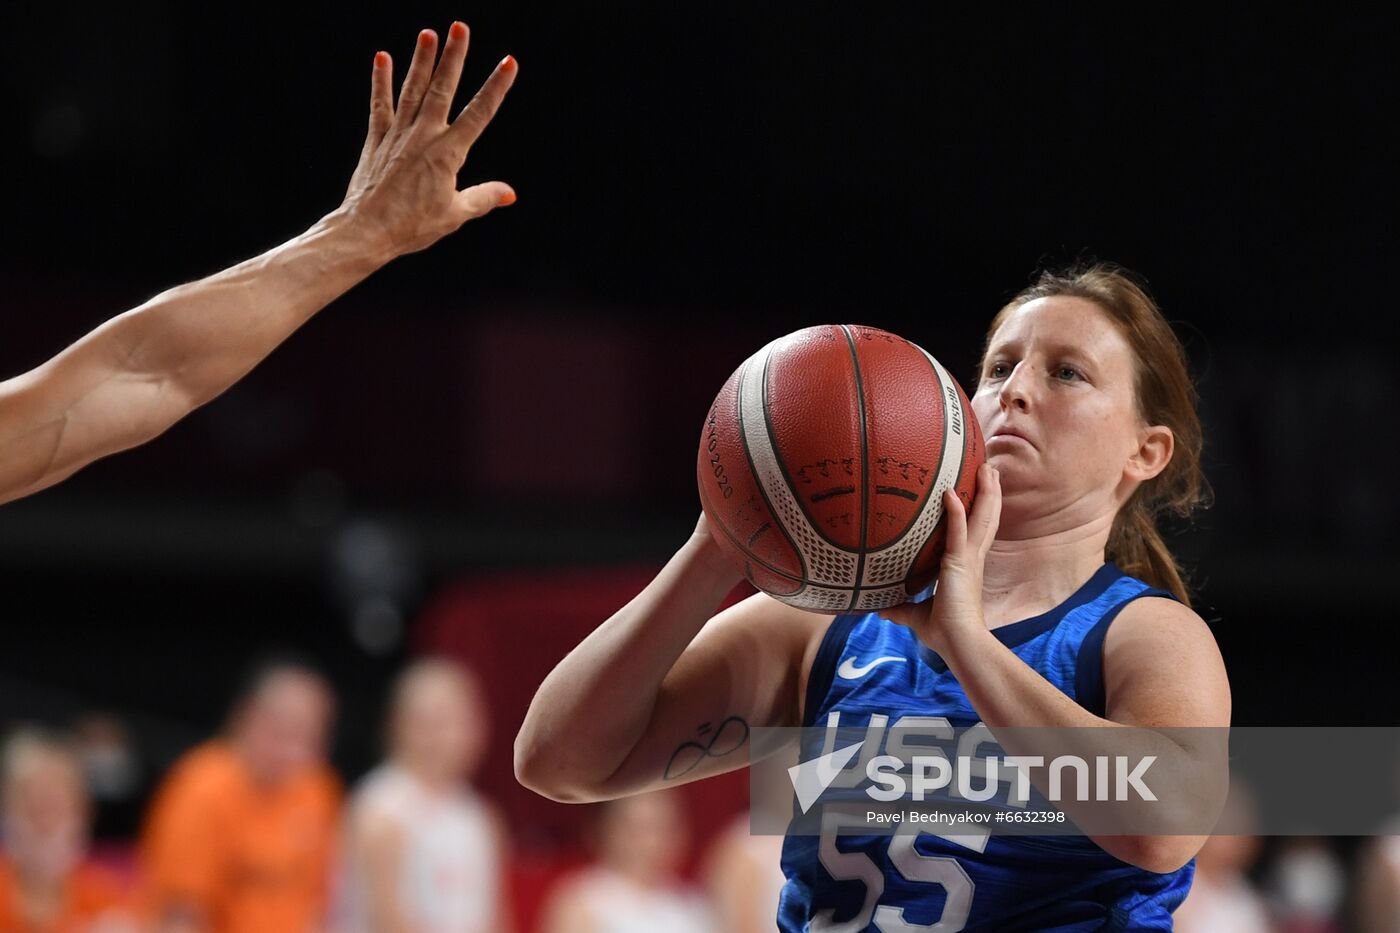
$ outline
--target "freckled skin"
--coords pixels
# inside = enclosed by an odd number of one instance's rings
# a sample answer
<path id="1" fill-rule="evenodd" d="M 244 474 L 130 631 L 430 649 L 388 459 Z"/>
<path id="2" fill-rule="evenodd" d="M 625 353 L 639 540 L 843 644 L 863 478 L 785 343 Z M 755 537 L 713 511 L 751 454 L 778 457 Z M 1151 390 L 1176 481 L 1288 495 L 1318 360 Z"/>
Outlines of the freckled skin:
<path id="1" fill-rule="evenodd" d="M 1000 471 L 1004 499 L 999 537 L 1010 539 L 1040 535 L 1108 521 L 1140 482 L 1159 471 L 1166 461 L 1160 455 L 1143 460 L 1143 444 L 1171 445 L 1169 430 L 1149 427 L 1139 416 L 1135 398 L 1135 360 L 1127 340 L 1106 314 L 1093 303 L 1076 297 L 1056 296 L 1031 301 L 1011 313 L 993 337 L 971 402 L 987 440 L 988 461 Z M 1007 425 L 1026 435 L 1030 442 L 993 436 Z"/>

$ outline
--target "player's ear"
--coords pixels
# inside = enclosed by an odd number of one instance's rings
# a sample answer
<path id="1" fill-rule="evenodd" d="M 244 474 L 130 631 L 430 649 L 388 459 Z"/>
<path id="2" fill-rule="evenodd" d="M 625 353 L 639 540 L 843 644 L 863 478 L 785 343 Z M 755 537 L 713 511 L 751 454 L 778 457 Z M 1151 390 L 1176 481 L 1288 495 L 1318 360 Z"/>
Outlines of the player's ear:
<path id="1" fill-rule="evenodd" d="M 1125 467 L 1125 476 L 1138 482 L 1144 482 L 1160 474 L 1170 462 L 1174 449 L 1174 434 L 1169 427 L 1162 425 L 1154 425 L 1141 428 L 1138 433 L 1138 445 Z"/>

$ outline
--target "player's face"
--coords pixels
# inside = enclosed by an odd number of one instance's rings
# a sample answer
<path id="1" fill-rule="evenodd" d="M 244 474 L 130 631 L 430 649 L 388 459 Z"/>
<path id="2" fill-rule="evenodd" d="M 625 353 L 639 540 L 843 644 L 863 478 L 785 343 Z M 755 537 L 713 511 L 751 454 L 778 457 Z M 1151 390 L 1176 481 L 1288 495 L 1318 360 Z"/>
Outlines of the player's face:
<path id="1" fill-rule="evenodd" d="M 664 877 L 678 869 L 688 844 L 688 829 L 679 808 L 680 804 L 674 790 L 645 794 L 613 801 L 605 819 L 603 857 L 612 866 L 633 875 Z"/>
<path id="2" fill-rule="evenodd" d="M 39 752 L 31 755 L 13 770 L 3 795 L 3 817 L 10 856 L 28 873 L 49 882 L 64 877 L 81 856 L 86 840 L 87 809 L 85 793 L 76 763 L 56 754 Z"/>
<path id="3" fill-rule="evenodd" d="M 1140 480 L 1128 466 L 1141 447 L 1146 426 L 1138 415 L 1135 384 L 1135 359 L 1127 340 L 1103 311 L 1094 303 L 1075 297 L 1058 296 L 1031 301 L 1011 313 L 994 335 L 988 349 L 972 404 L 984 434 L 988 459 L 1001 473 L 1004 496 L 1003 527 L 1008 529 L 1019 519 L 1065 521 L 1076 524 L 1114 513 Z"/>
<path id="4" fill-rule="evenodd" d="M 333 702 L 320 682 L 313 678 L 288 672 L 274 678 L 250 701 L 240 724 L 240 739 L 249 766 L 258 781 L 276 783 L 305 767 L 325 759 Z"/>
<path id="5" fill-rule="evenodd" d="M 407 690 L 396 716 L 395 729 L 395 752 L 406 757 L 413 767 L 426 770 L 433 779 L 450 780 L 469 775 L 475 768 L 485 741 L 485 720 L 484 707 L 476 686 L 465 678 L 443 673 L 422 677 Z"/>

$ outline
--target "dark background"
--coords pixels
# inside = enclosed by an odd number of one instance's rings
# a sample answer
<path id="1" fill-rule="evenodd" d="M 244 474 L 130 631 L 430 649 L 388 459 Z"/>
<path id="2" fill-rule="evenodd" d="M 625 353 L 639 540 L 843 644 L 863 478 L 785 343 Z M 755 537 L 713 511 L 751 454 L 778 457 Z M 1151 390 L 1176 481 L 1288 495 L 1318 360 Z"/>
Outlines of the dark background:
<path id="1" fill-rule="evenodd" d="M 466 19 L 474 33 L 463 86 L 472 90 L 507 51 L 521 62 L 516 88 L 468 162 L 463 182 L 499 177 L 517 188 L 519 202 L 384 270 L 314 320 L 242 383 L 149 446 L 95 465 L 58 488 L 0 509 L 0 593 L 4 593 L 0 720 L 111 707 L 129 717 L 158 757 L 213 728 L 242 665 L 270 645 L 299 647 L 324 663 L 344 695 L 338 759 L 351 775 L 371 760 L 382 686 L 413 644 L 413 618 L 451 579 L 579 566 L 658 565 L 684 539 L 697 515 L 693 458 L 702 415 L 722 380 L 762 342 L 799 327 L 833 320 L 873 324 L 917 340 L 956 371 L 968 389 L 986 322 L 1041 266 L 1094 255 L 1140 272 L 1188 345 L 1207 423 L 1206 463 L 1218 502 L 1176 538 L 1230 668 L 1236 724 L 1396 724 L 1390 583 L 1397 566 L 1395 251 L 1397 85 L 1389 19 L 1379 12 L 1267 18 L 1216 9 L 1208 19 L 1171 9 L 1129 20 L 1056 5 L 970 15 L 919 5 L 426 4 L 246 7 L 140 2 L 0 6 L 0 107 L 4 113 L 0 373 L 19 374 L 116 312 L 290 238 L 337 205 L 362 142 L 371 54 L 389 49 L 402 76 L 417 28 Z"/>

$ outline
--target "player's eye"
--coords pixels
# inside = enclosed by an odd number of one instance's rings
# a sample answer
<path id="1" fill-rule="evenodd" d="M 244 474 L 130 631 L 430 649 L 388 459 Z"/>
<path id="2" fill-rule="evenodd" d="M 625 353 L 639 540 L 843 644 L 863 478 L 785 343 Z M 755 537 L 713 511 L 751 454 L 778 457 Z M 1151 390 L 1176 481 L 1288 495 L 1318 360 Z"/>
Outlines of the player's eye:
<path id="1" fill-rule="evenodd" d="M 1009 372 L 1009 368 L 1007 364 L 1002 362 L 996 362 L 989 365 L 987 372 L 988 378 L 1004 378 Z"/>
<path id="2" fill-rule="evenodd" d="M 1056 378 L 1065 381 L 1073 381 L 1082 378 L 1080 373 L 1074 368 L 1069 366 L 1061 365 L 1055 369 Z"/>

